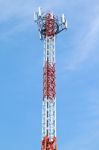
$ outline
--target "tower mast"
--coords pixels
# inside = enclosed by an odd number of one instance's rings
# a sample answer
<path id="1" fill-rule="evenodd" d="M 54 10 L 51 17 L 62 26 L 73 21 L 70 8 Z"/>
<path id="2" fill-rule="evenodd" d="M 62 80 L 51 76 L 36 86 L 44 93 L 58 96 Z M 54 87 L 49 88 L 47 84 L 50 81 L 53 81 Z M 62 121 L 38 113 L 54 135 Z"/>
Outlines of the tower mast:
<path id="1" fill-rule="evenodd" d="M 66 29 L 67 29 L 67 21 L 65 18 L 64 14 L 63 13 L 60 19 L 55 15 L 51 12 L 49 12 L 45 13 L 41 11 L 41 8 L 38 8 L 38 11 L 34 13 L 34 19 L 38 26 L 39 36 L 40 34 L 40 39 L 44 41 L 44 51 L 43 70 L 43 92 L 42 111 L 42 143 L 41 150 L 57 150 L 56 131 L 56 70 L 55 49 L 55 38 L 57 34 Z"/>

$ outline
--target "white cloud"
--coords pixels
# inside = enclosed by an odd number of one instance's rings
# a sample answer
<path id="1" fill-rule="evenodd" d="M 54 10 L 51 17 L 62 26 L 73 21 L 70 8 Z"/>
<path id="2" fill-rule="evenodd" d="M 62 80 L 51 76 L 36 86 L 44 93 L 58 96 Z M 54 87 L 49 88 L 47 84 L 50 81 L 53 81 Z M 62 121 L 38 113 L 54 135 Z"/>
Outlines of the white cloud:
<path id="1" fill-rule="evenodd" d="M 23 18 L 25 15 L 25 17 L 30 15 L 32 12 L 35 6 L 35 5 L 34 1 L 29 0 L 31 1 L 26 1 L 20 0 L 22 1 L 18 0 L 17 1 L 15 0 L 9 0 L 5 1 L 1 0 L 0 3 L 0 21 L 7 21 L 13 17 L 14 19 L 14 17 Z"/>
<path id="2" fill-rule="evenodd" d="M 0 0 L 0 21 L 4 21 L 4 20 L 6 21 L 12 17 L 25 17 L 30 16 L 37 7 L 40 6 L 46 10 L 53 9 L 51 10 L 55 9 L 53 10 L 59 10 L 63 9 L 64 12 L 64 9 L 68 9 L 77 5 L 80 3 L 82 3 L 81 1 L 77 0 L 76 1 L 76 2 L 72 0 L 69 0 L 66 4 L 65 0 L 64 1 L 54 0 L 55 1 L 51 0 L 50 1 L 48 0 L 41 0 L 43 1 L 36 0 L 38 1 L 34 0 L 25 1 L 23 0 L 6 0 L 8 1 L 4 0 Z"/>
<path id="3" fill-rule="evenodd" d="M 88 25 L 85 29 L 85 27 L 79 30 L 78 28 L 77 36 L 75 33 L 75 39 L 74 37 L 73 43 L 77 43 L 72 46 L 74 46 L 73 48 L 73 52 L 71 52 L 71 57 L 68 62 L 66 69 L 73 70 L 74 70 L 81 64 L 87 60 L 96 52 L 98 40 L 99 38 L 99 11 L 97 11 L 97 7 L 95 4 L 93 11 L 93 16 L 86 21 L 88 24 Z M 84 34 L 83 33 L 81 38 L 79 38 L 82 32 L 81 30 L 83 30 Z M 88 16 L 91 14 L 87 14 Z M 79 35 L 78 33 L 79 31 Z"/>

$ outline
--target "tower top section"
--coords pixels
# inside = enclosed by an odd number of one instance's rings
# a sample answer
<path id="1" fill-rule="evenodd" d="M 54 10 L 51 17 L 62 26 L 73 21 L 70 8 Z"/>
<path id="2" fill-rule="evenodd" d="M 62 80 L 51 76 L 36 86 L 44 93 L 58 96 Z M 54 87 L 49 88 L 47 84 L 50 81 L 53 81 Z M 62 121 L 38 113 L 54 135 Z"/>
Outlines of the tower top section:
<path id="1" fill-rule="evenodd" d="M 42 11 L 40 7 L 39 7 L 37 12 L 34 12 L 34 20 L 37 24 L 38 25 L 38 29 L 41 41 L 42 40 L 43 40 L 47 37 L 51 37 L 49 38 L 53 37 L 59 33 L 64 30 L 67 30 L 67 19 L 66 19 L 64 14 L 61 15 L 61 17 L 56 16 L 54 13 L 50 12 L 46 12 L 46 13 Z"/>

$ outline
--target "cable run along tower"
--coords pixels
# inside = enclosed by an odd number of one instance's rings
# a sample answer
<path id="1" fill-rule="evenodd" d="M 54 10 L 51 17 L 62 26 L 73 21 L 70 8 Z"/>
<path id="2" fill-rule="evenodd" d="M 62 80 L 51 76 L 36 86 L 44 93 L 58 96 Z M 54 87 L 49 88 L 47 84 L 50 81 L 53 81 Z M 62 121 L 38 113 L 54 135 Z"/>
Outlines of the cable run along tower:
<path id="1" fill-rule="evenodd" d="M 41 150 L 57 150 L 56 131 L 56 71 L 55 64 L 56 66 L 55 53 L 55 38 L 57 34 L 66 29 L 67 29 L 67 21 L 65 18 L 64 14 L 59 18 L 54 14 L 52 12 L 48 12 L 46 13 L 41 11 L 41 7 L 40 9 L 39 7 L 37 12 L 34 12 L 34 20 L 37 24 L 40 37 L 40 38 L 44 43 L 44 50 L 43 69 L 43 91 L 42 110 L 42 143 Z"/>

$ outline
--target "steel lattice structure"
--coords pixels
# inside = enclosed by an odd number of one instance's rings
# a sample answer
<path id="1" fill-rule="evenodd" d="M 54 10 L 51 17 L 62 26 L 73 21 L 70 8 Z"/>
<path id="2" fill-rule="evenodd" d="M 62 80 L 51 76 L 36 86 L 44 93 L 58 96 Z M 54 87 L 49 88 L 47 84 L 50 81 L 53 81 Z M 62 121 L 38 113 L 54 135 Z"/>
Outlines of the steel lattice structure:
<path id="1" fill-rule="evenodd" d="M 52 13 L 50 12 L 47 13 L 41 12 L 41 10 L 39 7 L 38 12 L 34 13 L 34 19 L 37 24 L 38 24 L 38 28 L 40 35 L 40 39 L 44 41 L 44 51 L 43 70 L 43 92 L 42 111 L 42 145 L 41 150 L 57 150 L 56 135 L 56 71 L 55 64 L 56 66 L 55 55 L 55 39 L 56 35 L 65 29 L 67 29 L 67 22 L 64 16 L 64 13 L 60 19 Z"/>

